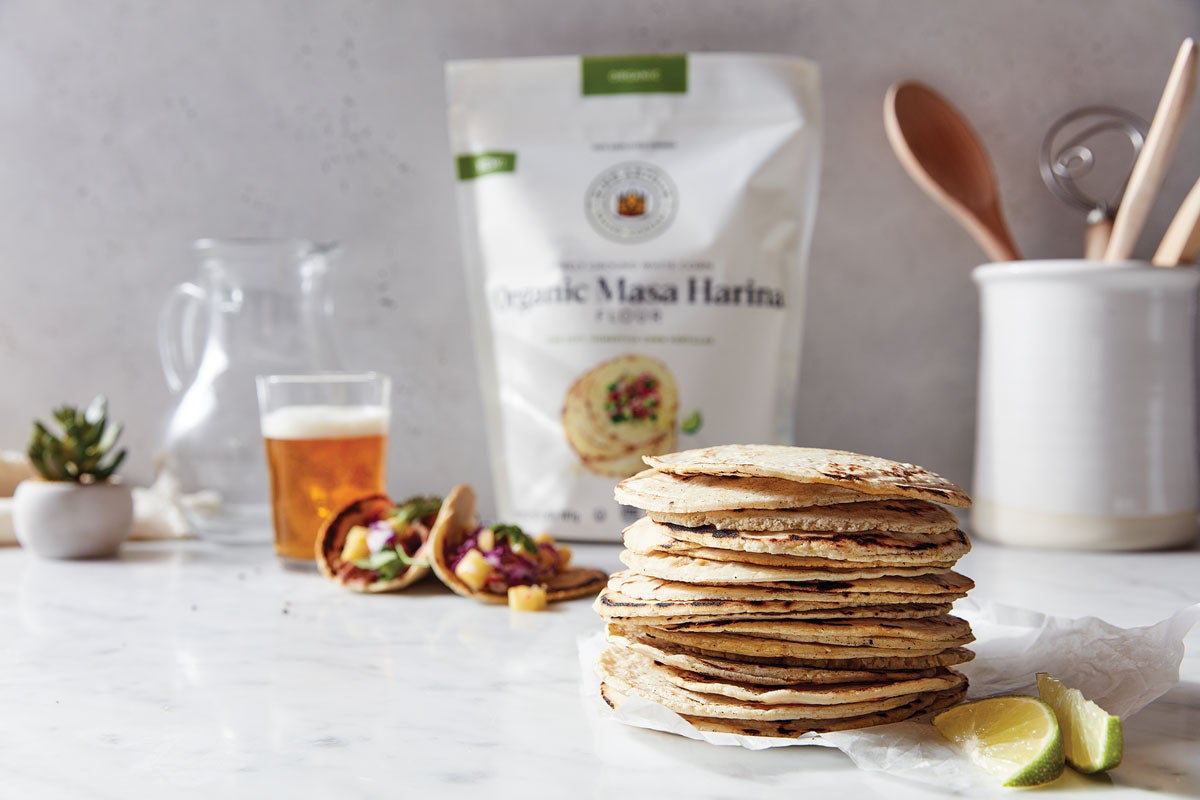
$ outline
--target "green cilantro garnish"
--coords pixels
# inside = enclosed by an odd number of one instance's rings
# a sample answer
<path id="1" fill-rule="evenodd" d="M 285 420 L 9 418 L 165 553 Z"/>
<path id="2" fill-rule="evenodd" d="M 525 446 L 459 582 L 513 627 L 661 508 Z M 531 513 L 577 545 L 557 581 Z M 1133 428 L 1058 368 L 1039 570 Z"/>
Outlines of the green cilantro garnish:
<path id="1" fill-rule="evenodd" d="M 418 561 L 407 555 L 403 550 L 388 548 L 376 553 L 365 559 L 361 559 L 354 562 L 355 566 L 376 572 L 381 580 L 391 580 L 397 577 L 403 568 L 411 566 L 428 566 L 427 563 Z"/>
<path id="2" fill-rule="evenodd" d="M 387 515 L 387 519 L 394 527 L 398 524 L 406 524 L 425 517 L 437 514 L 441 507 L 442 497 L 414 497 L 397 506 Z"/>
<path id="3" fill-rule="evenodd" d="M 489 527 L 498 539 L 507 539 L 513 552 L 520 550 L 535 556 L 539 551 L 538 545 L 518 526 L 509 524 L 496 524 Z"/>

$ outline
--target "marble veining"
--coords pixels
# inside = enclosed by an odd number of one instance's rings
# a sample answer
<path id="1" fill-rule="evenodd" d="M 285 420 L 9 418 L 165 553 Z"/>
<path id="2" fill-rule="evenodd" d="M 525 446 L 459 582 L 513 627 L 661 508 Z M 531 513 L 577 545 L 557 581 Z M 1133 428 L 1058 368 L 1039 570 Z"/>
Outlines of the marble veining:
<path id="1" fill-rule="evenodd" d="M 754 752 L 710 746 L 601 719 L 578 685 L 577 639 L 600 628 L 586 600 L 561 605 L 550 613 L 521 615 L 454 596 L 430 581 L 402 595 L 369 597 L 350 594 L 314 576 L 283 571 L 265 549 L 188 543 L 127 545 L 117 561 L 48 563 L 16 549 L 0 551 L 0 707 L 0 798 L 12 798 L 261 797 L 572 797 L 739 798 L 800 791 L 866 798 L 926 798 L 931 789 L 857 769 L 837 750 L 809 747 Z M 1095 615 L 1121 625 L 1147 625 L 1200 598 L 1200 551 L 1140 554 L 1075 554 L 1009 550 L 978 544 L 959 566 L 979 584 L 972 596 L 1068 616 Z M 1200 798 L 1200 629 L 1190 634 L 1179 686 L 1127 722 L 1126 761 L 1113 775 L 1093 780 L 1070 775 L 1056 789 L 1071 796 L 1104 788 L 1110 798 L 1165 793 Z M 612 570 L 619 566 L 614 545 L 577 546 L 576 560 Z"/>

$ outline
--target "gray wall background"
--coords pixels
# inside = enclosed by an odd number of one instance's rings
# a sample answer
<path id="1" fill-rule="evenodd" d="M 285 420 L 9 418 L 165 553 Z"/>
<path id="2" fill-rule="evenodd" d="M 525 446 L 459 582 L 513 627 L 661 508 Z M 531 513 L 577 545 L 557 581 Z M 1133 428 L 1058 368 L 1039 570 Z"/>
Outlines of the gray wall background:
<path id="1" fill-rule="evenodd" d="M 146 481 L 172 398 L 160 376 L 154 335 L 157 310 L 172 286 L 195 275 L 188 244 L 196 236 L 298 235 L 343 241 L 348 248 L 334 279 L 343 351 L 350 366 L 379 368 L 396 376 L 390 483 L 396 493 L 439 490 L 458 480 L 479 486 L 485 511 L 492 507 L 443 112 L 442 61 L 451 57 L 697 50 L 773 51 L 808 56 L 822 66 L 827 118 L 827 146 L 811 271 L 797 419 L 802 443 L 859 450 L 918 463 L 969 483 L 974 420 L 977 306 L 968 271 L 983 258 L 970 240 L 911 183 L 889 152 L 881 123 L 881 100 L 889 83 L 906 76 L 930 82 L 962 108 L 985 139 L 996 164 L 1012 229 L 1027 255 L 1064 258 L 1080 254 L 1083 219 L 1044 190 L 1034 164 L 1042 133 L 1063 111 L 1092 102 L 1114 103 L 1150 117 L 1181 38 L 1200 33 L 1200 4 L 1186 0 L 843 0 L 839 2 L 692 0 L 447 0 L 443 2 L 316 2 L 1 0 L 0 5 L 0 447 L 23 447 L 30 419 L 60 402 L 107 392 L 115 413 L 129 423 L 130 478 Z M 1173 171 L 1141 242 L 1148 254 L 1200 169 L 1200 125 L 1194 112 Z"/>

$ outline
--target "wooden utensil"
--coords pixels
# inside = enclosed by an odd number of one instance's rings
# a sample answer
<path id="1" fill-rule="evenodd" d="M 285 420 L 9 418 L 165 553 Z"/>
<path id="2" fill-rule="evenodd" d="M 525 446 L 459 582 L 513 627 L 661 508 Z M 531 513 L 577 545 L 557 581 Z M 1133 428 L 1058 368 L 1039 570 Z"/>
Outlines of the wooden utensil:
<path id="1" fill-rule="evenodd" d="M 1200 255 L 1200 180 L 1198 180 L 1187 195 L 1165 233 L 1154 255 L 1152 262 L 1155 266 L 1170 267 L 1193 264 Z"/>
<path id="2" fill-rule="evenodd" d="M 1113 220 L 1103 209 L 1097 208 L 1089 212 L 1085 234 L 1084 259 L 1098 261 L 1103 259 L 1107 250 L 1107 246 L 1111 239 Z"/>
<path id="3" fill-rule="evenodd" d="M 895 84 L 888 90 L 884 110 L 885 128 L 892 147 L 904 168 L 919 186 L 960 223 L 993 261 L 1008 261 L 1021 259 L 1003 216 L 995 173 L 988 155 L 977 135 L 956 108 L 935 91 L 918 82 L 906 81 Z"/>
<path id="4" fill-rule="evenodd" d="M 1147 135 L 1145 144 L 1135 163 L 1113 224 L 1113 230 L 1104 256 L 1107 263 L 1121 262 L 1130 258 L 1154 200 L 1160 188 L 1171 158 L 1177 145 L 1196 84 L 1196 45 L 1192 38 L 1186 38 L 1180 48 Z"/>

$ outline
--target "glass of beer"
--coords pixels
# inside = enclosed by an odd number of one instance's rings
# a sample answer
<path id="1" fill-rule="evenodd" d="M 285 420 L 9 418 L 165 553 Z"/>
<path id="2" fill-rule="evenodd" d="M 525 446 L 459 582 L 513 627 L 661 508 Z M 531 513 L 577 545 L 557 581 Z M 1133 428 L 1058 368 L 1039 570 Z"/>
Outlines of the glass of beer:
<path id="1" fill-rule="evenodd" d="M 323 521 L 346 504 L 362 496 L 385 491 L 386 440 L 389 422 L 390 379 L 377 373 L 332 374 L 258 376 L 261 428 L 265 440 L 277 556 L 286 567 L 311 569 L 315 559 L 316 537 Z"/>

